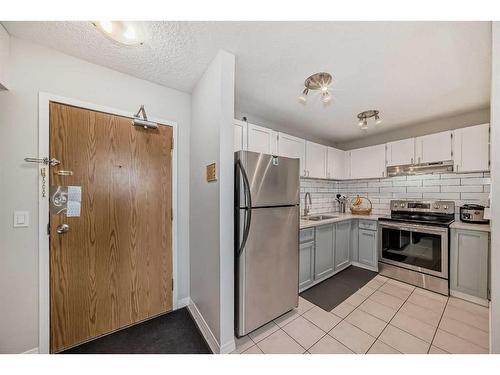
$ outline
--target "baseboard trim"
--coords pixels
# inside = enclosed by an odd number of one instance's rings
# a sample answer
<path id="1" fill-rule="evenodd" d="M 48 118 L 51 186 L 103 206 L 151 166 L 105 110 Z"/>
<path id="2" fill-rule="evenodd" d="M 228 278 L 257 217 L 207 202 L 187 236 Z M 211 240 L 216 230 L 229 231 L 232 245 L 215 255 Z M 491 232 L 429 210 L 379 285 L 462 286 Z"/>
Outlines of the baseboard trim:
<path id="1" fill-rule="evenodd" d="M 40 348 L 36 347 L 21 353 L 22 354 L 39 354 L 39 349 Z"/>
<path id="2" fill-rule="evenodd" d="M 177 305 L 177 309 L 178 309 L 189 306 L 190 302 L 190 298 L 188 297 L 178 300 Z"/>
<path id="3" fill-rule="evenodd" d="M 372 267 L 352 260 L 351 265 L 361 268 L 376 272 L 378 272 L 378 267 Z"/>
<path id="4" fill-rule="evenodd" d="M 188 309 L 193 317 L 197 325 L 208 344 L 210 348 L 214 354 L 221 354 L 221 347 L 218 342 L 206 321 L 205 320 L 194 302 L 190 298 L 189 300 Z"/>
<path id="5" fill-rule="evenodd" d="M 471 302 L 482 306 L 489 307 L 489 300 L 474 296 L 461 292 L 453 290 L 450 289 L 450 296 L 451 296 Z"/>

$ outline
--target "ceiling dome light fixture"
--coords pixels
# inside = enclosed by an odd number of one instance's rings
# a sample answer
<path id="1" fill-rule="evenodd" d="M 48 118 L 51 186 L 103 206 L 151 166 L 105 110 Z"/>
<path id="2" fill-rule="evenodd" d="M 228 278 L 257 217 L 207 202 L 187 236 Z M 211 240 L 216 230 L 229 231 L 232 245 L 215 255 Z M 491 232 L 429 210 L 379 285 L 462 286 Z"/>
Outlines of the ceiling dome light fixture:
<path id="1" fill-rule="evenodd" d="M 103 34 L 110 39 L 121 44 L 130 46 L 143 45 L 145 36 L 141 22 L 123 21 L 95 21 L 91 23 Z"/>
<path id="2" fill-rule="evenodd" d="M 379 115 L 380 112 L 377 110 L 369 110 L 361 112 L 357 115 L 359 127 L 363 130 L 368 130 L 368 123 L 367 119 L 373 117 L 376 125 L 381 124 L 382 120 Z"/>
<path id="3" fill-rule="evenodd" d="M 310 90 L 316 90 L 321 92 L 321 101 L 326 104 L 331 101 L 332 97 L 329 91 L 329 87 L 333 81 L 332 76 L 328 73 L 324 72 L 320 72 L 312 75 L 307 78 L 304 83 L 305 88 L 302 92 L 298 97 L 299 101 L 305 104 L 307 101 L 307 96 Z"/>

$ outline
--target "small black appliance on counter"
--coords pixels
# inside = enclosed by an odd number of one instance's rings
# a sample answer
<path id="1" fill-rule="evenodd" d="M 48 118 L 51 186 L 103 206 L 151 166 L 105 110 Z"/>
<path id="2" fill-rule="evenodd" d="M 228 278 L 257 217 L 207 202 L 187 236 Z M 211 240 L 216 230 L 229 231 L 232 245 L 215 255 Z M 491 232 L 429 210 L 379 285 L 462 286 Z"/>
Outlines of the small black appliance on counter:
<path id="1" fill-rule="evenodd" d="M 463 222 L 481 224 L 485 224 L 489 223 L 489 219 L 484 219 L 484 211 L 485 207 L 480 205 L 472 204 L 464 204 L 460 209 L 460 220 Z"/>

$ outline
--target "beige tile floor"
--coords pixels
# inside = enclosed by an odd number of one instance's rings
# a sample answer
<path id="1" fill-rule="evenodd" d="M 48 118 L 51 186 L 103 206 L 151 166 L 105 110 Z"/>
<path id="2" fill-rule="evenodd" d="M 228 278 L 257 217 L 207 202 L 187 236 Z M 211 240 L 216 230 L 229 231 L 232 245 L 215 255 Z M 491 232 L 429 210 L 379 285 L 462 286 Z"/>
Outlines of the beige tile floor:
<path id="1" fill-rule="evenodd" d="M 260 328 L 246 336 L 237 340 L 235 353 L 250 354 L 279 354 L 320 353 L 324 354 L 365 353 L 391 354 L 404 353 L 422 354 L 473 353 L 488 353 L 488 308 L 452 297 L 447 297 L 378 275 L 362 288 L 330 312 L 326 311 L 304 299 L 299 297 L 299 307 Z"/>

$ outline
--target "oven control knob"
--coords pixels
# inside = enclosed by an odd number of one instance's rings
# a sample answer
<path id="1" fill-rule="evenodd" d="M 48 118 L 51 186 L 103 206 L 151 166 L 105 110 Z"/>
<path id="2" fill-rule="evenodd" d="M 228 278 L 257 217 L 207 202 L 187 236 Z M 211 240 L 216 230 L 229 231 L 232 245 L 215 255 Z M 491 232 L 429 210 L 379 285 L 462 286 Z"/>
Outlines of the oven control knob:
<path id="1" fill-rule="evenodd" d="M 448 206 L 447 205 L 443 205 L 443 209 L 446 210 L 448 209 Z"/>
<path id="2" fill-rule="evenodd" d="M 401 208 L 404 208 L 406 206 L 404 205 L 406 204 L 402 203 L 400 204 Z"/>
<path id="3" fill-rule="evenodd" d="M 441 207 L 439 206 L 441 205 L 438 204 L 434 205 L 435 210 L 436 209 L 439 209 Z"/>

